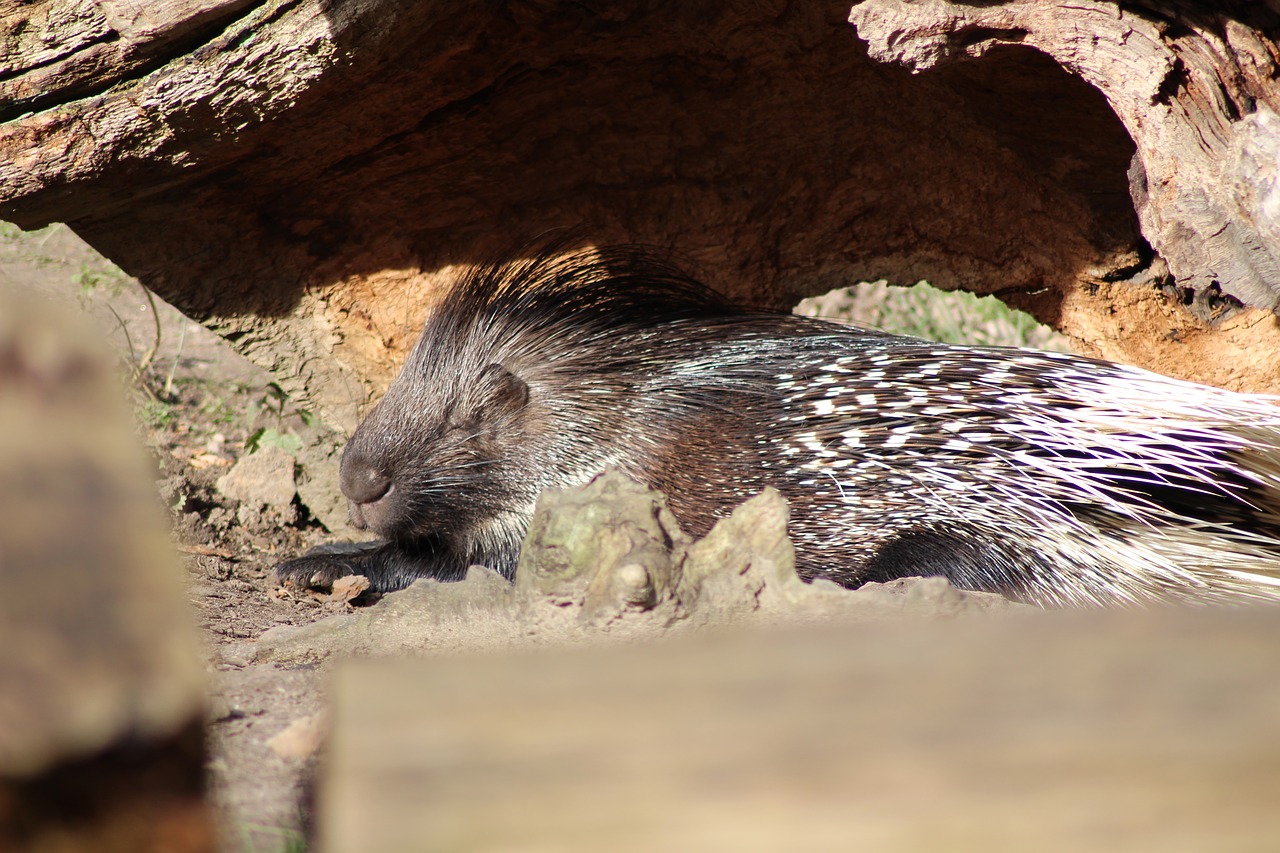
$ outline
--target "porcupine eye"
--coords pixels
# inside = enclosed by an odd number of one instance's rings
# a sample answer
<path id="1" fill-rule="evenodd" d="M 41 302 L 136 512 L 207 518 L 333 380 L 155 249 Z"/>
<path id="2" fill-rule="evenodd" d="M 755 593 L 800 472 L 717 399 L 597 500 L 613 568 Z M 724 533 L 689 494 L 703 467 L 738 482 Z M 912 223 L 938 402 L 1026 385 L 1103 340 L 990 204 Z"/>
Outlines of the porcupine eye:
<path id="1" fill-rule="evenodd" d="M 501 364 L 491 363 L 481 371 L 473 386 L 455 407 L 449 418 L 449 427 L 470 434 L 480 434 L 493 438 L 504 424 L 523 410 L 529 399 L 529 388 L 525 382 Z"/>

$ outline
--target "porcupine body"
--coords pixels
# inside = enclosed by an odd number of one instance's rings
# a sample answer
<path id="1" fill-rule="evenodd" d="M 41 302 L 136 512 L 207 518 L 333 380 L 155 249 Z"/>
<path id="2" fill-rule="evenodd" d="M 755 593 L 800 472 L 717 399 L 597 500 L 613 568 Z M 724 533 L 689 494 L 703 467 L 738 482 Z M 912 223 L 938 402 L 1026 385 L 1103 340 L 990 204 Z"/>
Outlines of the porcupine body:
<path id="1" fill-rule="evenodd" d="M 419 577 L 457 578 L 477 562 L 511 576 L 539 492 L 582 484 L 609 465 L 667 493 L 672 512 L 688 532 L 699 536 L 745 499 L 772 485 L 788 499 L 799 573 L 852 586 L 910 575 L 941 575 L 963 589 L 993 591 L 1045 605 L 1280 597 L 1280 410 L 1271 400 L 1170 379 L 1142 370 L 1076 356 L 1028 350 L 944 345 L 783 314 L 737 308 L 640 249 L 618 248 L 557 259 L 544 257 L 484 269 L 460 284 L 429 319 L 402 372 L 347 444 L 340 477 L 356 523 L 382 535 L 386 543 L 357 555 L 308 555 L 277 567 L 282 580 L 325 586 L 341 574 L 364 573 L 378 590 L 396 589 Z"/>

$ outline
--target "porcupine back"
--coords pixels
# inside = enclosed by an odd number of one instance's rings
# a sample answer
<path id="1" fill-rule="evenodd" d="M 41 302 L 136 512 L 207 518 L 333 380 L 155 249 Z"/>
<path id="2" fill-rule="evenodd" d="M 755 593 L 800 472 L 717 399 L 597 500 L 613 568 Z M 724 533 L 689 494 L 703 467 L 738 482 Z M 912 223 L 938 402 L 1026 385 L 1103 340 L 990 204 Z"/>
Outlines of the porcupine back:
<path id="1" fill-rule="evenodd" d="M 778 385 L 790 422 L 804 428 L 782 451 L 788 479 L 818 501 L 792 529 L 807 572 L 846 548 L 816 521 L 825 511 L 840 516 L 849 541 L 862 553 L 854 561 L 859 582 L 899 577 L 910 565 L 921 573 L 942 573 L 965 588 L 998 589 L 1016 597 L 1047 604 L 1107 603 L 1155 598 L 1196 600 L 1280 596 L 1280 411 L 1272 401 L 1170 379 L 1141 370 L 1073 356 L 1025 350 L 874 341 L 782 378 Z"/>
<path id="2" fill-rule="evenodd" d="M 1280 563 L 1280 410 L 1269 400 L 1172 380 L 1141 370 L 1074 356 L 1025 350 L 941 345 L 787 315 L 739 309 L 639 249 L 621 248 L 489 267 L 459 286 L 432 317 L 401 375 L 353 439 L 347 456 L 376 462 L 411 498 L 381 533 L 394 540 L 432 537 L 431 559 L 456 571 L 473 561 L 510 573 L 537 494 L 544 488 L 579 484 L 608 464 L 667 492 L 675 516 L 696 535 L 767 484 L 777 487 L 793 506 L 791 528 L 801 573 L 850 585 L 914 574 L 942 574 L 963 588 L 993 590 L 1045 604 L 1276 596 Z M 474 433 L 445 442 L 441 426 L 458 408 L 477 411 Z M 478 392 L 496 372 L 503 378 L 497 391 Z"/>

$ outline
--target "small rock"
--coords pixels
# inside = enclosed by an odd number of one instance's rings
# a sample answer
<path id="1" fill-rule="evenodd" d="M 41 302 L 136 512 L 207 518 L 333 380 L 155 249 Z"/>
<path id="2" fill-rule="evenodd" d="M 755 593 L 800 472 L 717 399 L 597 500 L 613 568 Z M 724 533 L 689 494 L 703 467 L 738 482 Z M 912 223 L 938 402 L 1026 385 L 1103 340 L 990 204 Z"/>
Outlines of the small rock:
<path id="1" fill-rule="evenodd" d="M 215 651 L 215 663 L 238 668 L 246 666 L 252 662 L 256 652 L 254 644 L 250 642 L 241 642 L 237 643 L 228 643 L 221 646 Z"/>
<path id="2" fill-rule="evenodd" d="M 214 434 L 205 446 L 205 452 L 212 454 L 221 455 L 225 450 L 226 438 L 224 434 L 219 432 Z"/>
<path id="3" fill-rule="evenodd" d="M 282 731 L 268 740 L 267 745 L 282 758 L 299 760 L 308 758 L 315 754 L 328 734 L 328 714 L 322 712 L 294 720 Z"/>
<path id="4" fill-rule="evenodd" d="M 361 533 L 350 525 L 348 503 L 341 491 L 339 479 L 340 460 L 345 443 L 335 436 L 321 437 L 305 446 L 298 454 L 300 476 L 297 483 L 297 488 L 300 502 L 309 510 L 310 514 L 332 533 L 339 536 L 357 536 Z"/>
<path id="5" fill-rule="evenodd" d="M 227 474 L 218 479 L 216 483 L 217 490 L 226 497 L 240 501 L 244 504 L 255 506 L 285 507 L 291 503 L 296 493 L 294 456 L 281 449 L 274 447 L 264 447 L 256 452 L 242 457 Z"/>

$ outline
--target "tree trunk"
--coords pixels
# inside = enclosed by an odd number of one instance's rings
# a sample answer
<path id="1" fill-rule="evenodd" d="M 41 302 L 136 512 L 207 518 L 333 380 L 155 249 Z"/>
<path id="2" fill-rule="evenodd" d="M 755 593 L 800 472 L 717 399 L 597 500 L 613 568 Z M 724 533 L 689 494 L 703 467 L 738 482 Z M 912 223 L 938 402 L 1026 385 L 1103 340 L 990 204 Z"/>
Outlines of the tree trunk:
<path id="1" fill-rule="evenodd" d="M 347 427 L 393 373 L 438 294 L 464 268 L 567 230 L 580 245 L 629 240 L 666 246 L 727 294 L 780 307 L 853 280 L 883 278 L 994 294 L 1075 336 L 1089 352 L 1233 388 L 1280 391 L 1280 335 L 1273 312 L 1280 300 L 1280 133 L 1276 4 L 1009 0 L 975 5 L 928 0 L 809 3 L 399 3 L 392 0 L 183 0 L 158 5 L 116 0 L 0 4 L 6 68 L 0 78 L 0 216 L 31 228 L 59 219 L 180 309 L 219 331 L 337 424 Z"/>

